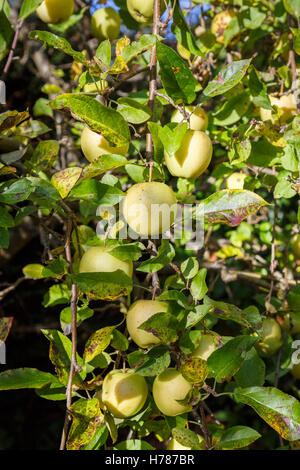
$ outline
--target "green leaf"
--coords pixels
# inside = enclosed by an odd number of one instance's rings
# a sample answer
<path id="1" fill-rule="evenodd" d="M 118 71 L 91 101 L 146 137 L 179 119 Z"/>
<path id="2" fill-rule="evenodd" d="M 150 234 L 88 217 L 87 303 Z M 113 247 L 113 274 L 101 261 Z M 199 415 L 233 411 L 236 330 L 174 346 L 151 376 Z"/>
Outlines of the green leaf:
<path id="1" fill-rule="evenodd" d="M 175 6 L 173 10 L 173 23 L 171 28 L 178 42 L 181 44 L 194 55 L 204 58 L 205 56 L 199 49 L 196 44 L 195 39 L 186 21 L 183 13 L 180 7 L 179 3 L 175 3 Z"/>
<path id="2" fill-rule="evenodd" d="M 197 220 L 204 220 L 209 223 L 223 223 L 232 226 L 237 226 L 246 218 L 257 211 L 262 207 L 268 203 L 255 193 L 247 190 L 238 190 L 222 190 L 215 193 L 199 203 L 196 209 L 195 213 Z"/>
<path id="3" fill-rule="evenodd" d="M 111 342 L 111 346 L 115 349 L 121 351 L 126 351 L 128 348 L 129 344 L 128 340 L 124 334 L 123 334 L 118 330 L 114 329 L 113 332 L 113 336 Z"/>
<path id="4" fill-rule="evenodd" d="M 249 86 L 250 94 L 255 105 L 267 109 L 271 110 L 273 109 L 271 105 L 269 97 L 267 91 L 267 87 L 261 79 L 259 73 L 252 64 L 250 68 L 249 79 Z"/>
<path id="5" fill-rule="evenodd" d="M 15 224 L 14 219 L 6 207 L 0 206 L 0 227 L 2 227 L 9 228 L 14 227 Z"/>
<path id="6" fill-rule="evenodd" d="M 30 368 L 22 368 L 18 369 L 8 370 L 0 373 L 0 390 L 20 389 L 29 388 L 39 388 L 45 385 L 57 380 L 56 377 L 49 373 L 40 371 L 38 369 Z"/>
<path id="7" fill-rule="evenodd" d="M 70 292 L 68 286 L 64 284 L 55 284 L 50 287 L 49 291 L 45 294 L 43 302 L 43 306 L 46 308 L 52 306 L 69 303 L 70 299 Z"/>
<path id="8" fill-rule="evenodd" d="M 1 318 L 0 319 L 0 345 L 1 343 L 1 342 L 5 342 L 8 335 L 10 331 L 13 322 L 13 318 L 15 317 L 3 317 Z"/>
<path id="9" fill-rule="evenodd" d="M 203 384 L 208 374 L 207 362 L 201 358 L 195 357 L 188 357 L 181 363 L 180 370 L 181 373 L 186 380 L 192 383 L 199 384 Z"/>
<path id="10" fill-rule="evenodd" d="M 178 337 L 177 330 L 179 326 L 178 321 L 175 316 L 167 312 L 160 312 L 153 315 L 147 320 L 140 325 L 139 328 L 148 332 L 159 338 L 162 343 L 172 343 L 176 341 Z"/>
<path id="11" fill-rule="evenodd" d="M 11 184 L 0 193 L 0 202 L 9 204 L 13 204 L 21 202 L 27 199 L 33 189 L 30 182 L 27 178 L 23 178 L 16 181 Z M 1 191 L 1 186 L 0 189 Z"/>
<path id="12" fill-rule="evenodd" d="M 108 69 L 109 69 L 111 62 L 111 45 L 109 39 L 102 41 L 99 45 L 96 51 L 96 57 L 102 61 Z"/>
<path id="13" fill-rule="evenodd" d="M 79 120 L 88 125 L 91 130 L 103 134 L 110 144 L 117 146 L 121 146 L 130 142 L 130 133 L 128 125 L 120 113 L 113 109 L 103 105 L 93 98 L 86 95 L 67 93 L 66 94 L 60 95 L 50 102 L 51 108 L 70 112 L 74 118 Z"/>
<path id="14" fill-rule="evenodd" d="M 175 255 L 175 251 L 173 246 L 167 239 L 163 239 L 161 244 L 158 250 L 158 255 L 143 262 L 141 264 L 137 269 L 139 271 L 152 273 L 158 271 L 168 264 L 172 261 Z"/>
<path id="15" fill-rule="evenodd" d="M 159 123 L 153 122 L 148 122 L 148 128 L 151 134 L 153 142 L 154 148 L 154 158 L 156 162 L 160 163 L 163 161 L 164 157 L 164 148 L 159 136 L 159 131 L 160 133 L 161 126 Z"/>
<path id="16" fill-rule="evenodd" d="M 98 205 L 114 205 L 120 202 L 125 195 L 122 190 L 117 187 L 101 183 L 94 179 L 89 179 L 80 182 L 73 188 L 69 194 L 69 199 L 79 199 L 94 203 Z"/>
<path id="17" fill-rule="evenodd" d="M 45 172 L 52 168 L 56 162 L 59 151 L 59 143 L 54 140 L 46 140 L 39 143 L 36 147 L 34 151 L 33 155 L 29 160 L 24 163 L 24 166 L 31 171 L 35 171 L 37 173 L 38 170 Z"/>
<path id="18" fill-rule="evenodd" d="M 163 300 L 174 301 L 180 306 L 184 308 L 190 308 L 190 305 L 187 298 L 182 292 L 175 290 L 167 290 L 163 292 L 162 292 L 160 296 L 155 299 L 159 300 Z"/>
<path id="19" fill-rule="evenodd" d="M 66 446 L 68 450 L 78 450 L 90 443 L 94 436 L 98 427 L 103 423 L 103 416 L 100 409 L 99 401 L 97 398 L 89 399 L 82 398 L 71 405 L 72 424 L 70 429 Z"/>
<path id="20" fill-rule="evenodd" d="M 162 40 L 163 38 L 158 35 L 146 34 L 145 34 L 140 37 L 138 41 L 134 41 L 130 44 L 124 47 L 122 51 L 122 58 L 124 59 L 125 63 L 128 63 L 131 59 L 144 52 L 152 48 L 157 42 L 158 41 Z"/>
<path id="21" fill-rule="evenodd" d="M 4 8 L 0 10 L 0 61 L 6 56 L 9 50 L 11 43 L 11 42 L 13 35 L 13 29 L 9 20 L 9 7 L 7 12 Z M 8 5 L 7 1 L 4 5 Z"/>
<path id="22" fill-rule="evenodd" d="M 300 0 L 283 0 L 284 6 L 287 11 L 297 19 L 299 20 L 300 14 Z"/>
<path id="23" fill-rule="evenodd" d="M 248 309 L 242 310 L 233 304 L 229 304 L 221 301 L 215 301 L 205 296 L 204 304 L 209 307 L 209 313 L 223 320 L 230 320 L 235 322 L 243 326 L 248 328 L 259 329 L 261 326 L 261 318 L 258 311 L 255 307 L 251 307 L 257 310 L 253 311 Z M 252 316 L 248 315 L 252 312 Z"/>
<path id="24" fill-rule="evenodd" d="M 212 97 L 223 94 L 238 84 L 242 79 L 244 77 L 251 62 L 251 59 L 244 59 L 246 60 L 235 61 L 230 64 L 227 68 L 217 75 L 216 79 L 210 82 L 204 90 L 204 95 L 208 97 Z"/>
<path id="25" fill-rule="evenodd" d="M 135 243 L 130 243 L 122 245 L 119 245 L 115 247 L 110 250 L 110 254 L 119 259 L 124 261 L 128 260 L 137 261 L 142 255 L 142 249 L 144 249 L 144 247 L 141 243 L 137 242 L 133 242 Z"/>
<path id="26" fill-rule="evenodd" d="M 113 331 L 118 325 L 108 326 L 96 331 L 91 335 L 86 343 L 83 357 L 85 362 L 89 362 L 95 357 L 106 349 L 109 345 L 113 336 Z"/>
<path id="27" fill-rule="evenodd" d="M 239 371 L 235 375 L 235 380 L 238 386 L 244 388 L 256 386 L 263 386 L 265 381 L 265 375 L 266 367 L 264 362 L 259 356 L 255 348 L 252 348 L 247 352 L 245 360 L 242 366 Z"/>
<path id="28" fill-rule="evenodd" d="M 238 336 L 228 341 L 223 347 L 222 347 L 213 352 L 209 357 L 207 361 L 209 375 L 214 377 L 219 383 L 229 380 L 233 377 L 240 368 L 245 360 L 246 354 L 257 340 L 257 338 L 250 336 Z"/>
<path id="29" fill-rule="evenodd" d="M 19 15 L 19 20 L 24 19 L 34 12 L 37 8 L 42 2 L 44 0 L 24 0 L 22 3 Z"/>
<path id="30" fill-rule="evenodd" d="M 34 30 L 29 33 L 28 36 L 30 39 L 39 40 L 45 43 L 44 44 L 54 48 L 54 49 L 58 49 L 71 56 L 75 61 L 83 64 L 88 67 L 90 63 L 86 58 L 83 53 L 74 50 L 71 46 L 69 42 L 64 38 L 51 33 L 47 31 L 42 31 Z"/>
<path id="31" fill-rule="evenodd" d="M 195 277 L 199 269 L 199 265 L 198 261 L 196 257 L 188 257 L 186 260 L 181 263 L 181 271 L 184 277 L 189 280 Z"/>
<path id="32" fill-rule="evenodd" d="M 136 369 L 136 373 L 143 376 L 155 377 L 168 368 L 171 362 L 170 352 L 166 346 L 161 345 L 154 347 L 146 354 L 142 353 L 144 355 L 139 358 L 139 362 L 135 365 Z"/>
<path id="33" fill-rule="evenodd" d="M 220 110 L 215 113 L 213 119 L 213 123 L 216 125 L 229 126 L 241 120 L 242 117 L 246 112 L 249 107 L 250 102 L 249 101 L 249 94 L 245 91 L 234 96 L 228 100 L 224 103 Z"/>
<path id="34" fill-rule="evenodd" d="M 221 441 L 217 443 L 216 449 L 226 450 L 230 450 L 242 448 L 247 446 L 261 437 L 261 436 L 258 432 L 251 428 L 246 426 L 234 426 L 224 431 L 222 436 Z"/>
<path id="35" fill-rule="evenodd" d="M 151 111 L 149 107 L 144 104 L 140 103 L 134 99 L 129 97 L 127 98 L 118 98 L 118 106 L 117 110 L 123 117 L 126 121 L 135 124 L 140 124 L 146 122 L 151 116 Z"/>
<path id="36" fill-rule="evenodd" d="M 64 335 L 60 331 L 56 330 L 50 330 L 42 329 L 41 331 L 50 342 L 49 357 L 52 363 L 55 367 L 58 378 L 62 384 L 67 385 L 68 383 L 70 368 L 72 352 L 72 344 L 71 340 Z M 73 383 L 78 384 L 82 383 L 86 376 L 86 371 L 84 366 L 81 371 L 75 374 L 73 379 Z M 76 357 L 76 361 L 79 366 L 83 364 L 83 360 L 77 353 Z"/>
<path id="37" fill-rule="evenodd" d="M 234 393 L 235 398 L 240 402 L 251 406 L 261 418 L 267 422 L 282 438 L 291 441 L 295 441 L 300 439 L 300 403 L 298 400 L 274 387 L 249 387 L 251 388 L 240 389 L 236 389 Z"/>
<path id="38" fill-rule="evenodd" d="M 181 146 L 187 130 L 187 123 L 178 123 L 180 124 L 173 123 L 169 123 L 163 127 L 159 128 L 159 138 L 163 145 L 166 152 L 172 157 L 175 153 Z"/>
<path id="39" fill-rule="evenodd" d="M 199 442 L 199 436 L 194 432 L 188 429 L 186 429 L 182 427 L 176 427 L 172 429 L 172 435 L 174 439 L 182 445 L 186 447 L 188 447 L 192 449 L 197 450 L 203 449 L 203 447 Z"/>
<path id="40" fill-rule="evenodd" d="M 72 189 L 76 184 L 79 180 L 83 170 L 79 167 L 70 167 L 72 168 L 67 168 L 59 172 L 54 174 L 51 179 L 52 184 L 57 190 L 62 198 L 66 198 Z"/>
<path id="41" fill-rule="evenodd" d="M 105 272 L 81 273 L 72 275 L 71 277 L 73 281 L 77 286 L 79 290 L 91 297 L 97 299 L 113 300 L 123 295 L 128 295 L 132 289 L 132 280 L 121 269 L 113 272 Z"/>
<path id="42" fill-rule="evenodd" d="M 148 442 L 137 439 L 128 439 L 130 440 L 123 441 L 117 444 L 114 448 L 118 450 L 136 450 L 134 451 L 141 450 L 155 450 L 155 448 L 148 443 Z"/>
<path id="43" fill-rule="evenodd" d="M 88 444 L 87 444 L 81 449 L 84 450 L 100 450 L 100 449 L 105 443 L 108 437 L 109 433 L 105 423 L 101 423 L 99 427 L 97 427 L 96 431 L 93 437 Z"/>
<path id="44" fill-rule="evenodd" d="M 116 154 L 106 154 L 108 155 L 103 155 L 97 159 L 92 162 L 84 168 L 82 174 L 80 178 L 82 180 L 93 178 L 109 171 L 120 167 L 126 164 L 128 160 L 126 157 Z"/>
<path id="45" fill-rule="evenodd" d="M 190 287 L 191 293 L 194 299 L 199 301 L 203 299 L 206 294 L 208 290 L 208 288 L 206 284 L 206 279 L 207 269 L 203 268 L 202 269 L 201 268 L 193 279 Z"/>
<path id="46" fill-rule="evenodd" d="M 7 228 L 1 228 L 0 226 L 0 247 L 4 249 L 8 249 L 10 241 L 10 234 Z"/>
<path id="47" fill-rule="evenodd" d="M 187 63 L 171 48 L 161 43 L 157 43 L 157 56 L 160 68 L 160 72 L 159 73 L 164 87 L 169 97 L 171 97 L 175 102 L 183 102 L 189 104 L 193 102 L 196 97 L 196 93 L 195 93 L 198 83 L 191 72 Z"/>
<path id="48" fill-rule="evenodd" d="M 197 305 L 194 310 L 190 311 L 187 316 L 186 323 L 186 328 L 189 328 L 194 326 L 198 323 L 208 314 L 210 310 L 210 306 L 206 304 L 207 305 Z"/>
<path id="49" fill-rule="evenodd" d="M 283 198 L 288 199 L 293 197 L 297 194 L 295 190 L 291 188 L 292 184 L 293 183 L 283 178 L 279 180 L 274 189 L 274 198 L 278 199 L 282 199 Z"/>

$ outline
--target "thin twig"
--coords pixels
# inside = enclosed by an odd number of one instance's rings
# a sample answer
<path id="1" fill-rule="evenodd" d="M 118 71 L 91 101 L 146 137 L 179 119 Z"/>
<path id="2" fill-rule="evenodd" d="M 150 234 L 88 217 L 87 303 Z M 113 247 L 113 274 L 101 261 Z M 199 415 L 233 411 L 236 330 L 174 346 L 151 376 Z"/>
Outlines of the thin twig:
<path id="1" fill-rule="evenodd" d="M 76 360 L 77 348 L 77 331 L 76 327 L 77 317 L 77 290 L 76 285 L 72 282 L 71 293 L 71 298 L 70 305 L 72 317 L 71 327 L 72 335 L 72 348 L 70 368 L 67 388 L 66 393 L 66 411 L 64 424 L 61 439 L 60 450 L 64 450 L 65 446 L 70 419 L 69 411 L 70 411 L 72 400 L 72 390 L 73 378 L 77 368 Z M 73 219 L 69 218 L 67 222 L 67 233 L 66 238 L 65 249 L 66 259 L 69 265 L 69 270 L 72 275 L 73 271 L 71 249 L 71 236 L 73 223 Z"/>
<path id="2" fill-rule="evenodd" d="M 9 54 L 3 71 L 2 78 L 6 78 L 5 77 L 7 74 L 11 65 L 16 47 L 18 40 L 19 34 L 24 22 L 24 19 L 21 20 L 21 21 L 17 23 L 15 32 L 13 40 Z"/>

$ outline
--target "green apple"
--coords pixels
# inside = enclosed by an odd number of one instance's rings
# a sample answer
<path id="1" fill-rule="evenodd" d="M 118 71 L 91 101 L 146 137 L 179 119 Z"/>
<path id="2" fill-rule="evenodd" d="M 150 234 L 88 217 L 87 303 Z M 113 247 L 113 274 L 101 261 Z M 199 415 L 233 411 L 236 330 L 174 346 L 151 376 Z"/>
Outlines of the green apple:
<path id="1" fill-rule="evenodd" d="M 191 52 L 187 49 L 181 44 L 178 41 L 176 47 L 179 54 L 183 59 L 188 60 L 189 60 L 191 56 Z"/>
<path id="2" fill-rule="evenodd" d="M 257 348 L 266 356 L 274 354 L 282 346 L 281 335 L 281 329 L 279 325 L 275 319 L 271 318 L 265 318 L 262 323 L 262 336 L 257 344 Z"/>
<path id="3" fill-rule="evenodd" d="M 283 124 L 289 119 L 297 114 L 297 105 L 294 94 L 287 94 L 289 95 L 284 95 L 279 98 L 273 96 L 269 96 L 270 100 L 272 106 L 277 106 L 280 110 L 282 114 L 281 115 L 279 121 Z M 272 111 L 264 108 L 260 108 L 260 114 L 262 121 L 271 121 L 273 124 L 277 122 L 276 116 L 272 115 Z"/>
<path id="4" fill-rule="evenodd" d="M 300 259 L 300 234 L 297 234 L 294 238 L 292 242 L 292 247 L 294 254 L 297 259 Z"/>
<path id="5" fill-rule="evenodd" d="M 101 401 L 114 416 L 118 418 L 127 418 L 133 416 L 139 412 L 145 404 L 148 394 L 148 387 L 144 377 L 137 374 L 131 369 L 127 369 L 124 371 L 115 369 L 108 373 L 104 379 L 102 388 Z"/>
<path id="6" fill-rule="evenodd" d="M 114 9 L 109 7 L 99 8 L 101 9 L 96 10 L 91 19 L 91 31 L 94 37 L 101 41 L 108 39 L 111 41 L 115 39 L 119 36 L 120 32 L 121 20 L 120 15 Z"/>
<path id="7" fill-rule="evenodd" d="M 226 183 L 226 188 L 230 190 L 241 189 L 243 189 L 244 185 L 244 181 L 247 176 L 246 174 L 242 173 L 233 173 L 227 178 Z"/>
<path id="8" fill-rule="evenodd" d="M 113 272 L 119 270 L 124 271 L 127 276 L 132 277 L 133 271 L 133 265 L 131 260 L 123 261 L 113 256 L 110 252 L 113 247 L 104 247 L 92 247 L 87 250 L 82 257 L 80 262 L 79 269 L 79 273 L 98 272 Z"/>
<path id="9" fill-rule="evenodd" d="M 176 416 L 190 411 L 192 407 L 189 405 L 185 405 L 178 402 L 178 400 L 184 400 L 187 395 L 192 389 L 192 384 L 187 381 L 186 380 L 179 371 L 174 368 L 168 368 L 155 378 L 153 385 L 153 397 L 157 407 L 165 416 Z"/>
<path id="10" fill-rule="evenodd" d="M 138 23 L 147 24 L 152 23 L 153 19 L 153 8 L 154 0 L 127 0 L 127 8 L 130 14 Z M 164 0 L 161 0 L 160 7 L 161 7 L 160 11 L 161 15 L 165 10 L 165 4 Z"/>
<path id="11" fill-rule="evenodd" d="M 236 15 L 234 11 L 230 9 L 228 9 L 224 11 L 217 14 L 213 19 L 211 25 L 211 31 L 216 37 L 216 41 L 221 44 L 224 44 L 224 32 L 227 27 L 231 21 L 233 17 L 237 16 Z"/>
<path id="12" fill-rule="evenodd" d="M 165 150 L 165 162 L 169 171 L 173 176 L 189 178 L 195 178 L 201 175 L 208 167 L 212 156 L 212 143 L 209 137 L 205 133 L 201 131 L 187 130 L 179 149 L 171 157 Z"/>
<path id="13" fill-rule="evenodd" d="M 291 374 L 292 374 L 294 378 L 299 379 L 300 379 L 300 363 L 296 364 L 294 364 L 291 370 Z"/>
<path id="14" fill-rule="evenodd" d="M 123 201 L 122 209 L 124 217 L 130 228 L 140 235 L 145 236 L 152 236 L 161 234 L 168 230 L 174 221 L 177 210 L 177 202 L 175 194 L 170 187 L 163 183 L 157 182 L 148 182 L 146 183 L 139 183 L 132 186 L 127 192 L 126 196 Z"/>
<path id="15" fill-rule="evenodd" d="M 171 438 L 168 444 L 166 449 L 169 450 L 190 450 L 193 448 L 185 446 L 179 443 L 175 438 Z M 199 444 L 200 448 L 196 450 L 205 450 L 206 448 L 205 442 L 203 437 L 199 435 L 198 434 Z"/>
<path id="16" fill-rule="evenodd" d="M 36 10 L 37 14 L 42 21 L 48 24 L 57 24 L 65 21 L 72 15 L 74 8 L 74 0 L 44 0 Z"/>
<path id="17" fill-rule="evenodd" d="M 108 142 L 103 135 L 97 133 L 91 130 L 86 126 L 85 126 L 82 132 L 81 137 L 81 149 L 88 161 L 92 162 L 98 158 L 102 155 L 109 154 L 115 154 L 119 155 L 126 156 L 129 148 L 129 143 L 122 146 L 116 147 L 111 146 Z"/>
<path id="18" fill-rule="evenodd" d="M 200 340 L 199 344 L 195 350 L 192 355 L 193 357 L 197 357 L 207 361 L 208 357 L 217 349 L 217 340 L 216 336 L 209 334 L 203 334 L 200 339 Z"/>
<path id="19" fill-rule="evenodd" d="M 132 304 L 127 314 L 126 319 L 127 329 L 131 338 L 139 347 L 143 348 L 147 348 L 154 344 L 159 344 L 161 341 L 155 336 L 151 333 L 149 333 L 139 328 L 140 325 L 150 318 L 154 314 L 162 312 L 166 312 L 168 308 L 168 304 L 165 302 L 154 300 L 138 300 Z"/>
<path id="20" fill-rule="evenodd" d="M 204 131 L 207 129 L 208 125 L 208 117 L 205 111 L 200 107 L 195 108 L 194 106 L 186 106 L 185 109 L 188 113 L 191 113 L 189 122 L 191 131 L 192 130 L 200 131 Z M 171 122 L 174 122 L 179 123 L 184 121 L 184 118 L 182 114 L 179 110 L 175 110 L 171 118 Z"/>

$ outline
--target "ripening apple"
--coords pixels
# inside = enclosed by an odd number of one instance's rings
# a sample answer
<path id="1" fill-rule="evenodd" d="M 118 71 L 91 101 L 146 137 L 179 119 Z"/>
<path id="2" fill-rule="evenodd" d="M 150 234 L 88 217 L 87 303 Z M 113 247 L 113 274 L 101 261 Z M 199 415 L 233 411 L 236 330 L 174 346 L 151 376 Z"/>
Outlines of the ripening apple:
<path id="1" fill-rule="evenodd" d="M 96 246 L 98 247 L 92 247 L 87 250 L 82 257 L 80 262 L 79 269 L 79 273 L 98 272 L 113 272 L 119 270 L 124 271 L 127 276 L 132 277 L 133 269 L 133 265 L 131 260 L 123 261 L 115 257 L 110 253 L 111 247 Z"/>
<path id="2" fill-rule="evenodd" d="M 109 154 L 114 154 L 126 156 L 129 148 L 129 143 L 122 146 L 116 147 L 111 146 L 108 142 L 103 135 L 97 133 L 91 130 L 86 126 L 85 126 L 82 132 L 81 137 L 81 149 L 88 161 L 92 162 L 94 160 L 98 158 L 102 155 Z"/>
<path id="3" fill-rule="evenodd" d="M 178 41 L 176 47 L 179 54 L 183 59 L 188 60 L 189 60 L 191 56 L 191 52 L 187 49 L 181 44 Z"/>
<path id="4" fill-rule="evenodd" d="M 296 364 L 294 364 L 291 370 L 291 374 L 292 374 L 294 378 L 299 379 L 300 379 L 300 363 Z"/>
<path id="5" fill-rule="evenodd" d="M 226 183 L 226 188 L 230 190 L 241 189 L 243 189 L 244 185 L 244 181 L 247 176 L 246 174 L 242 173 L 233 173 L 227 178 Z"/>
<path id="6" fill-rule="evenodd" d="M 189 178 L 195 178 L 201 175 L 207 168 L 211 160 L 212 154 L 212 143 L 209 137 L 205 133 L 201 131 L 187 130 L 179 149 L 171 157 L 165 150 L 165 162 L 169 171 L 173 176 Z"/>
<path id="7" fill-rule="evenodd" d="M 190 450 L 193 448 L 185 446 L 179 443 L 175 438 L 171 438 L 168 444 L 166 449 L 169 450 Z M 204 439 L 202 436 L 198 435 L 199 443 L 199 449 L 196 450 L 205 450 L 206 448 Z"/>
<path id="8" fill-rule="evenodd" d="M 177 400 L 184 400 L 187 395 L 192 389 L 192 384 L 187 381 L 186 380 L 179 371 L 174 368 L 168 368 L 155 378 L 153 385 L 153 397 L 157 407 L 165 416 L 176 416 L 190 411 L 192 407 L 189 405 L 180 404 Z"/>
<path id="9" fill-rule="evenodd" d="M 147 24 L 152 23 L 153 19 L 153 8 L 154 0 L 127 0 L 127 8 L 130 14 L 138 23 Z M 161 0 L 160 7 L 160 13 L 162 14 L 165 10 L 165 4 L 164 0 Z"/>
<path id="10" fill-rule="evenodd" d="M 300 234 L 297 234 L 294 238 L 292 242 L 292 246 L 295 257 L 298 259 L 300 258 Z"/>
<path id="11" fill-rule="evenodd" d="M 37 14 L 42 21 L 48 24 L 57 24 L 65 21 L 72 15 L 74 8 L 74 0 L 44 0 L 36 10 Z"/>
<path id="12" fill-rule="evenodd" d="M 281 329 L 279 325 L 275 319 L 271 318 L 265 318 L 262 323 L 262 336 L 257 344 L 257 348 L 265 355 L 271 355 L 275 353 L 282 346 L 281 335 Z"/>
<path id="13" fill-rule="evenodd" d="M 211 25 L 211 31 L 216 37 L 216 41 L 221 44 L 224 44 L 224 32 L 227 27 L 232 19 L 232 18 L 236 16 L 235 12 L 232 10 L 228 9 L 224 11 L 217 14 L 213 19 Z"/>
<path id="14" fill-rule="evenodd" d="M 150 318 L 154 314 L 162 312 L 166 312 L 168 308 L 168 303 L 156 300 L 138 300 L 132 304 L 127 314 L 126 319 L 127 329 L 131 338 L 139 347 L 143 348 L 147 348 L 152 345 L 161 343 L 159 339 L 151 333 L 149 333 L 139 328 L 140 325 Z"/>
<path id="15" fill-rule="evenodd" d="M 119 14 L 113 8 L 107 7 L 96 10 L 91 19 L 91 31 L 94 37 L 101 41 L 108 39 L 111 41 L 115 39 L 119 36 L 121 23 L 121 19 Z"/>
<path id="16" fill-rule="evenodd" d="M 125 369 L 125 371 L 115 369 L 108 373 L 104 379 L 102 388 L 101 401 L 114 416 L 118 418 L 127 418 L 133 416 L 139 412 L 145 404 L 148 394 L 148 387 L 144 377 L 137 374 L 131 369 Z"/>
<path id="17" fill-rule="evenodd" d="M 200 340 L 199 344 L 195 350 L 192 355 L 193 357 L 197 357 L 207 361 L 208 357 L 217 349 L 217 340 L 215 336 L 211 334 L 203 334 L 200 339 Z"/>
<path id="18" fill-rule="evenodd" d="M 170 187 L 163 183 L 157 182 L 147 182 L 133 185 L 127 192 L 126 196 L 123 201 L 122 211 L 125 219 L 130 228 L 140 235 L 145 236 L 152 236 L 161 234 L 168 230 L 174 221 L 177 210 L 177 202 L 175 194 Z"/>
<path id="19" fill-rule="evenodd" d="M 294 94 L 290 94 L 288 95 L 284 95 L 279 98 L 273 96 L 269 96 L 270 100 L 272 106 L 277 106 L 282 113 L 279 119 L 280 123 L 284 123 L 291 118 L 297 114 L 297 105 Z M 276 116 L 272 115 L 272 111 L 264 108 L 260 108 L 260 114 L 262 121 L 271 121 L 273 124 L 277 122 Z"/>
<path id="20" fill-rule="evenodd" d="M 186 106 L 185 109 L 188 113 L 192 113 L 190 116 L 189 123 L 191 131 L 192 130 L 200 131 L 204 131 L 207 129 L 208 125 L 208 117 L 206 113 L 201 107 L 196 107 L 198 108 L 194 109 L 194 106 Z M 175 110 L 171 118 L 171 122 L 179 123 L 184 121 L 184 118 L 182 114 L 179 110 Z"/>

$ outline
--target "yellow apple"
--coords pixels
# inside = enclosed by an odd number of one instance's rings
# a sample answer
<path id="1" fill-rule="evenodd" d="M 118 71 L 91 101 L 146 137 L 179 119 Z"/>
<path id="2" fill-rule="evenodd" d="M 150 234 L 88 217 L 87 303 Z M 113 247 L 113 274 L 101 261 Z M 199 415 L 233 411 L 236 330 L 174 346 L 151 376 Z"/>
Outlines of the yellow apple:
<path id="1" fill-rule="evenodd" d="M 127 329 L 131 338 L 138 346 L 142 348 L 146 348 L 154 344 L 159 344 L 160 340 L 155 336 L 151 333 L 149 333 L 139 328 L 140 325 L 150 318 L 154 314 L 162 312 L 166 312 L 168 308 L 168 304 L 165 302 L 154 300 L 138 300 L 132 304 L 127 314 L 126 321 L 127 325 Z"/>
<path id="2" fill-rule="evenodd" d="M 79 269 L 79 273 L 98 272 L 113 272 L 119 270 L 124 271 L 127 276 L 132 277 L 133 269 L 133 265 L 131 260 L 123 261 L 115 257 L 110 253 L 111 247 L 104 247 L 93 247 L 87 250 L 82 257 L 80 262 Z"/>
<path id="3" fill-rule="evenodd" d="M 86 83 L 83 88 L 83 91 L 86 93 L 99 93 L 103 91 L 109 87 L 108 82 L 105 80 L 97 80 L 94 82 Z"/>
<path id="4" fill-rule="evenodd" d="M 169 450 L 190 450 L 193 448 L 185 446 L 179 443 L 175 438 L 171 438 L 168 444 L 166 449 Z M 202 436 L 198 435 L 198 436 L 200 448 L 196 450 L 205 450 L 206 448 L 204 439 Z"/>
<path id="5" fill-rule="evenodd" d="M 217 339 L 214 335 L 208 334 L 203 334 L 200 339 L 200 342 L 198 346 L 195 350 L 192 355 L 193 357 L 197 357 L 207 361 L 208 357 L 217 349 Z"/>
<path id="6" fill-rule="evenodd" d="M 297 234 L 294 238 L 292 242 L 292 246 L 295 257 L 298 259 L 300 258 L 300 234 Z"/>
<path id="7" fill-rule="evenodd" d="M 147 24 L 152 23 L 153 19 L 153 8 L 154 0 L 127 0 L 127 8 L 130 14 L 138 23 Z M 160 13 L 162 14 L 165 10 L 165 4 L 164 0 L 161 0 L 160 7 Z"/>
<path id="8" fill-rule="evenodd" d="M 157 407 L 165 416 L 176 416 L 188 412 L 193 408 L 189 405 L 185 405 L 178 402 L 177 400 L 184 400 L 187 395 L 192 389 L 192 384 L 185 380 L 181 373 L 174 368 L 169 368 L 156 377 L 153 384 L 153 397 Z"/>
<path id="9" fill-rule="evenodd" d="M 290 94 L 288 95 L 284 95 L 279 98 L 273 96 L 269 96 L 270 100 L 272 106 L 277 106 L 282 113 L 279 119 L 280 123 L 285 123 L 289 119 L 297 114 L 297 106 L 294 94 Z M 262 121 L 271 121 L 273 124 L 277 122 L 276 116 L 272 115 L 272 111 L 260 107 L 260 114 Z"/>
<path id="10" fill-rule="evenodd" d="M 65 21 L 72 15 L 74 8 L 74 0 L 44 0 L 37 9 L 36 12 L 41 20 L 46 23 L 55 24 L 60 23 Z"/>
<path id="11" fill-rule="evenodd" d="M 241 189 L 243 189 L 244 185 L 244 181 L 247 176 L 246 174 L 242 173 L 233 173 L 227 178 L 226 183 L 226 188 L 230 190 Z"/>
<path id="12" fill-rule="evenodd" d="M 97 133 L 91 130 L 86 126 L 85 126 L 82 132 L 81 137 L 81 149 L 88 161 L 92 162 L 94 160 L 98 158 L 102 155 L 109 154 L 115 154 L 124 156 L 128 153 L 129 143 L 119 147 L 114 147 L 110 145 L 103 135 Z"/>
<path id="13" fill-rule="evenodd" d="M 224 44 L 224 32 L 227 27 L 232 19 L 232 18 L 236 16 L 235 12 L 234 11 L 229 9 L 219 13 L 213 18 L 211 25 L 211 31 L 216 37 L 216 41 L 221 44 Z"/>
<path id="14" fill-rule="evenodd" d="M 300 363 L 296 364 L 294 364 L 291 370 L 291 374 L 292 374 L 294 378 L 299 379 L 300 379 Z"/>
<path id="15" fill-rule="evenodd" d="M 152 236 L 161 234 L 168 230 L 174 221 L 177 210 L 177 202 L 175 194 L 170 187 L 163 183 L 157 182 L 149 182 L 147 183 L 139 183 L 132 186 L 127 192 L 126 196 L 123 201 L 122 209 L 124 217 L 130 228 L 140 235 L 145 236 Z"/>
<path id="16" fill-rule="evenodd" d="M 96 10 L 91 19 L 91 31 L 94 37 L 101 41 L 108 39 L 111 41 L 115 39 L 119 36 L 121 23 L 121 19 L 119 14 L 114 9 L 109 7 L 99 8 L 101 9 Z"/>
<path id="17" fill-rule="evenodd" d="M 207 129 L 208 125 L 208 117 L 206 113 L 201 107 L 196 107 L 198 108 L 194 109 L 194 106 L 186 106 L 185 108 L 186 112 L 191 113 L 190 120 L 189 125 L 190 123 L 190 129 L 193 130 L 200 131 L 204 131 Z M 176 111 L 172 114 L 171 121 L 172 122 L 174 122 L 179 123 L 184 121 L 184 118 L 182 114 L 179 110 L 174 110 Z"/>
<path id="18" fill-rule="evenodd" d="M 257 344 L 257 348 L 265 355 L 271 355 L 275 353 L 282 345 L 281 336 L 281 329 L 279 325 L 275 319 L 271 318 L 264 318 L 262 325 L 262 336 L 260 340 Z"/>
<path id="19" fill-rule="evenodd" d="M 179 54 L 183 59 L 188 60 L 189 60 L 191 56 L 191 52 L 187 49 L 181 44 L 178 41 L 176 47 Z"/>
<path id="20" fill-rule="evenodd" d="M 148 394 L 148 387 L 144 377 L 137 374 L 131 369 L 127 369 L 124 371 L 115 369 L 108 373 L 104 379 L 102 388 L 101 401 L 114 416 L 118 418 L 125 418 L 133 416 L 139 412 L 145 404 Z"/>
<path id="21" fill-rule="evenodd" d="M 172 157 L 165 150 L 165 162 L 169 171 L 173 176 L 189 178 L 195 178 L 201 175 L 207 168 L 211 160 L 212 154 L 212 143 L 209 137 L 205 133 L 201 131 L 187 130 L 180 147 Z"/>

